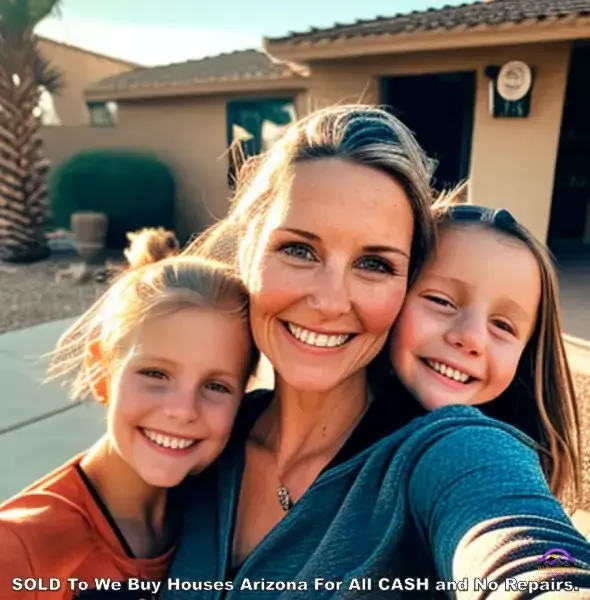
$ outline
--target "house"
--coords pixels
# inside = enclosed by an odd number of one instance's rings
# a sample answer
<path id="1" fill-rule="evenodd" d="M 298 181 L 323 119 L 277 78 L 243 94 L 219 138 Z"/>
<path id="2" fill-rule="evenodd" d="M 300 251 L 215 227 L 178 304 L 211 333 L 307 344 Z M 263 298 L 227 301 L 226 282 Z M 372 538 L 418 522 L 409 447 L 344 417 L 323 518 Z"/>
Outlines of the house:
<path id="1" fill-rule="evenodd" d="M 320 106 L 361 100 L 387 106 L 409 125 L 427 152 L 438 160 L 435 184 L 443 189 L 469 176 L 473 201 L 508 208 L 541 239 L 563 239 L 590 242 L 590 49 L 590 0 L 490 0 L 375 19 L 264 40 L 264 53 L 252 50 L 173 65 L 130 71 L 86 87 L 86 100 L 99 103 L 116 102 L 118 107 L 117 139 L 126 139 L 129 145 L 153 148 L 170 161 L 183 181 L 178 223 L 188 230 L 198 229 L 207 217 L 224 215 L 230 193 L 227 183 L 227 143 L 239 136 L 253 153 L 266 146 L 288 120 Z"/>
<path id="2" fill-rule="evenodd" d="M 285 125 L 293 120 L 300 107 L 295 107 L 295 99 L 305 94 L 306 70 L 298 66 L 275 60 L 259 50 L 245 50 L 164 66 L 134 70 L 96 83 L 86 88 L 86 100 L 95 104 L 117 102 L 117 126 L 109 128 L 95 128 L 84 133 L 84 139 L 73 132 L 57 159 L 62 159 L 80 147 L 122 147 L 153 151 L 174 169 L 178 182 L 177 230 L 182 239 L 226 213 L 230 194 L 228 179 L 229 156 L 228 145 L 235 139 L 240 139 L 248 153 L 256 153 L 270 146 Z"/>
<path id="3" fill-rule="evenodd" d="M 88 107 L 84 95 L 84 90 L 91 84 L 104 78 L 120 74 L 139 67 L 139 65 L 86 50 L 39 36 L 38 41 L 39 50 L 44 59 L 60 71 L 63 84 L 62 89 L 59 94 L 52 96 L 44 93 L 41 103 L 43 111 L 42 120 L 45 125 L 56 126 L 81 126 L 104 121 L 105 116 L 102 112 L 102 106 L 97 110 L 93 110 L 92 104 Z"/>

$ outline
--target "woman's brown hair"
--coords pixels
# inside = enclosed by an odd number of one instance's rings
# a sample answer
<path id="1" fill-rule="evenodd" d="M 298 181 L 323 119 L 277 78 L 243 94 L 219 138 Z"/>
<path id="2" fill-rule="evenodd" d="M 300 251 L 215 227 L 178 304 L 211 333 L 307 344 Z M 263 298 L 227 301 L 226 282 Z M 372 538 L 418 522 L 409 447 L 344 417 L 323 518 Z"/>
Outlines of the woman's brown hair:
<path id="1" fill-rule="evenodd" d="M 434 228 L 430 207 L 433 199 L 431 185 L 433 165 L 427 158 L 409 130 L 397 119 L 385 110 L 369 105 L 343 105 L 319 110 L 292 124 L 281 139 L 266 153 L 250 159 L 239 172 L 235 194 L 228 215 L 189 245 L 184 252 L 223 260 L 235 266 L 241 265 L 241 273 L 248 284 L 249 270 L 262 248 L 267 217 L 277 201 L 281 201 L 288 189 L 294 166 L 300 162 L 328 158 L 338 158 L 367 166 L 388 174 L 404 187 L 412 209 L 415 224 L 411 250 L 409 280 L 413 278 L 429 254 L 434 244 Z"/>

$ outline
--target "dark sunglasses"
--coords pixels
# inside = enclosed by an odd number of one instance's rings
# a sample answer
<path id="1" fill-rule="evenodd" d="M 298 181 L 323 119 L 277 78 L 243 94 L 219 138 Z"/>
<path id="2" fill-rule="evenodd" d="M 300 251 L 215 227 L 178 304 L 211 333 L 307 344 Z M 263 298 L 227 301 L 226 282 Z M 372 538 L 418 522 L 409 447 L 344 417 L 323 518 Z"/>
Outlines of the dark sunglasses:
<path id="1" fill-rule="evenodd" d="M 470 204 L 460 204 L 449 207 L 445 213 L 444 218 L 456 222 L 475 222 L 489 225 L 496 228 L 514 233 L 520 233 L 521 229 L 517 220 L 505 209 L 494 209 L 478 205 Z"/>

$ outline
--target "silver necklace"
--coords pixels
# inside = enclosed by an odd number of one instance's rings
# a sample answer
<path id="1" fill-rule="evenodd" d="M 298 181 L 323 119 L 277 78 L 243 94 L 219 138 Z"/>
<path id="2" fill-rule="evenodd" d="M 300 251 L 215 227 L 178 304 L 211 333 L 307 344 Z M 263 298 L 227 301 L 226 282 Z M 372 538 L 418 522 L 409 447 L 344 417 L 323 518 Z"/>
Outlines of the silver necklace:
<path id="1" fill-rule="evenodd" d="M 279 504 L 285 513 L 289 512 L 293 508 L 294 504 L 288 488 L 282 481 L 279 473 L 278 464 L 277 465 L 277 477 L 280 485 L 277 487 L 276 492 Z M 336 449 L 333 455 L 335 456 L 341 449 L 349 438 L 366 413 L 371 403 L 372 397 L 370 393 L 369 393 L 367 402 L 363 410 L 353 424 L 348 433 Z"/>

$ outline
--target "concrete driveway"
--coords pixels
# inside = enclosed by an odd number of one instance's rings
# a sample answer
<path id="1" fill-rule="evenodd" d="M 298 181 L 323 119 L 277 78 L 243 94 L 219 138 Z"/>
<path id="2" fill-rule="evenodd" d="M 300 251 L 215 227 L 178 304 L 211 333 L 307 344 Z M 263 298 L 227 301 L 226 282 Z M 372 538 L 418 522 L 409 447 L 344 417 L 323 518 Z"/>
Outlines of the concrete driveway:
<path id="1" fill-rule="evenodd" d="M 90 446 L 105 431 L 104 408 L 93 403 L 75 404 L 68 400 L 66 391 L 56 383 L 42 385 L 47 360 L 41 357 L 51 350 L 59 336 L 72 321 L 68 320 L 46 324 L 0 336 L 0 474 L 0 501 L 9 497 L 62 463 L 75 454 Z"/>

